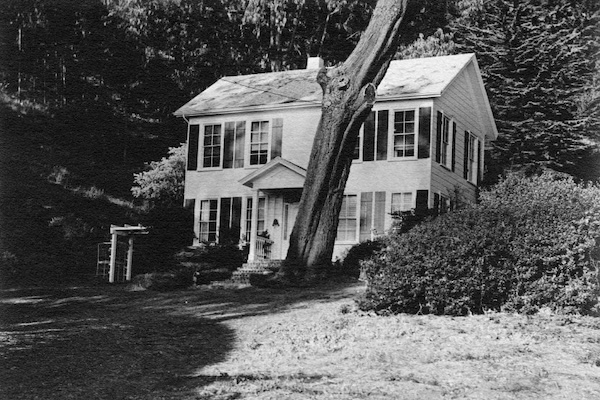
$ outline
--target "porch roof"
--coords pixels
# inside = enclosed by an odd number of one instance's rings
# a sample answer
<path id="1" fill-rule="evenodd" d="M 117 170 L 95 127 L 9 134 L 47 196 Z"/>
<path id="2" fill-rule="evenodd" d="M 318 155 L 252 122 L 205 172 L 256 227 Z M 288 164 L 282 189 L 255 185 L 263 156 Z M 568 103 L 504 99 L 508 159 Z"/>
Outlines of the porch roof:
<path id="1" fill-rule="evenodd" d="M 287 160 L 280 157 L 276 157 L 268 163 L 244 177 L 239 182 L 244 185 L 254 189 L 264 190 L 287 189 L 303 188 L 306 173 L 305 169 Z"/>

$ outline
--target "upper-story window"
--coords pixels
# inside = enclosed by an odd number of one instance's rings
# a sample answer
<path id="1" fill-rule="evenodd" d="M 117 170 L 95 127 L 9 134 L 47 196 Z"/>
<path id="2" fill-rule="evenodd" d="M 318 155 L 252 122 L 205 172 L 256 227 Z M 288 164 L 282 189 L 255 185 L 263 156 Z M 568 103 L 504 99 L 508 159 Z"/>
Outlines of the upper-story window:
<path id="1" fill-rule="evenodd" d="M 420 108 L 372 111 L 359 131 L 357 143 L 353 155 L 353 159 L 360 161 L 407 160 L 430 158 L 431 112 L 431 107 L 422 107 Z"/>
<path id="2" fill-rule="evenodd" d="M 465 134 L 465 153 L 464 176 L 465 179 L 474 184 L 477 184 L 478 180 L 479 170 L 479 161 L 480 143 L 478 138 L 470 132 L 466 131 Z"/>
<path id="3" fill-rule="evenodd" d="M 244 167 L 245 149 L 245 129 L 246 125 L 245 121 L 237 121 L 235 122 L 226 122 L 224 125 L 223 152 L 223 168 L 240 168 Z"/>
<path id="4" fill-rule="evenodd" d="M 202 166 L 205 168 L 217 167 L 221 166 L 221 124 L 214 124 L 212 125 L 205 125 L 204 129 L 203 144 L 203 162 Z"/>
<path id="5" fill-rule="evenodd" d="M 250 165 L 256 165 L 265 164 L 268 162 L 269 148 L 269 121 L 255 121 L 251 123 L 251 132 L 250 155 Z"/>
<path id="6" fill-rule="evenodd" d="M 437 125 L 437 133 L 436 144 L 437 142 L 436 160 L 438 163 L 451 170 L 454 171 L 455 157 L 456 129 L 456 122 L 438 110 L 437 117 L 438 118 Z"/>
<path id="7" fill-rule="evenodd" d="M 451 141 L 450 120 L 448 117 L 444 116 L 442 122 L 441 141 L 441 145 L 440 162 L 442 165 L 449 166 L 451 153 L 450 152 Z"/>
<path id="8" fill-rule="evenodd" d="M 415 156 L 415 110 L 407 110 L 405 111 L 394 111 L 394 130 L 393 139 L 394 157 L 399 158 L 411 158 Z"/>
<path id="9" fill-rule="evenodd" d="M 282 145 L 283 121 L 280 117 L 271 120 L 257 121 L 238 120 L 218 122 L 201 125 L 193 124 L 189 125 L 187 170 L 193 171 L 198 169 L 233 168 L 241 168 L 249 166 L 259 166 L 265 164 L 271 159 L 281 155 Z M 248 125 L 250 129 L 250 140 L 246 139 Z"/>

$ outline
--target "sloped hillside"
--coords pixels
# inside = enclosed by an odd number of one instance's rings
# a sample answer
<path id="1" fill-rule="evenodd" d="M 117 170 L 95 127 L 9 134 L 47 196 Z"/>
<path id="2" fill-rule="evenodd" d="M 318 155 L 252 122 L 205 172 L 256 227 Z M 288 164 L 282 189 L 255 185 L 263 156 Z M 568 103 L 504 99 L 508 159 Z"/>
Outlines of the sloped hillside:
<path id="1" fill-rule="evenodd" d="M 64 110 L 55 115 L 30 105 L 22 107 L 5 96 L 1 105 L 0 170 L 0 270 L 2 283 L 48 283 L 76 278 L 94 273 L 97 243 L 108 239 L 110 224 L 138 223 L 142 217 L 140 205 L 134 205 L 129 190 L 132 184 L 132 174 L 142 169 L 145 162 L 162 157 L 168 146 L 179 141 L 186 130 L 174 128 L 175 133 L 159 135 L 156 130 L 167 130 L 166 124 L 155 126 L 142 122 L 123 121 L 109 114 L 103 116 L 96 113 L 77 113 Z"/>

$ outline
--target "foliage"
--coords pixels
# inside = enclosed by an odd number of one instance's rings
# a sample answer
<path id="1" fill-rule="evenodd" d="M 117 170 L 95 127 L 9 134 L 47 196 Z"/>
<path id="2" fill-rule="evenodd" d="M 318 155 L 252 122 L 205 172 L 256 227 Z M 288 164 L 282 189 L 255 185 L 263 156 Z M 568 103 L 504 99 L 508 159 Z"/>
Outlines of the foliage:
<path id="1" fill-rule="evenodd" d="M 265 51 L 261 64 L 271 70 L 276 71 L 303 66 L 306 54 L 322 56 L 332 64 L 344 61 L 355 46 L 370 17 L 374 1 L 340 0 L 249 0 L 245 9 L 243 19 L 245 25 L 251 28 L 255 36 Z"/>
<path id="2" fill-rule="evenodd" d="M 590 163 L 590 157 L 598 146 L 598 114 L 591 112 L 593 101 L 581 107 L 584 94 L 594 97 L 593 91 L 588 89 L 593 85 L 597 88 L 599 83 L 593 79 L 600 47 L 597 33 L 600 26 L 600 3 L 588 1 L 576 2 L 553 0 L 536 1 L 532 0 L 516 2 L 505 0 L 479 1 L 465 0 L 459 2 L 459 16 L 451 23 L 458 52 L 476 52 L 501 137 L 492 151 L 494 173 L 509 168 L 517 169 L 533 165 L 540 165 L 586 179 L 596 179 L 600 171 Z"/>
<path id="3" fill-rule="evenodd" d="M 176 258 L 181 265 L 186 265 L 191 264 L 195 265 L 196 270 L 207 270 L 224 268 L 233 271 L 239 268 L 247 260 L 248 252 L 248 247 L 240 249 L 237 244 L 218 244 L 212 243 L 209 245 L 205 245 L 192 249 L 182 251 L 176 255 Z"/>
<path id="4" fill-rule="evenodd" d="M 463 315 L 469 313 L 480 313 L 486 310 L 508 310 L 526 313 L 533 313 L 545 307 L 557 312 L 576 313 L 592 313 L 597 305 L 600 288 L 599 264 L 600 232 L 600 187 L 576 184 L 571 179 L 548 173 L 530 179 L 513 174 L 482 195 L 481 204 L 439 217 L 433 221 L 421 224 L 407 233 L 390 237 L 386 248 L 364 264 L 368 283 L 366 295 L 360 302 L 361 309 L 395 313 L 401 312 Z"/>
<path id="5" fill-rule="evenodd" d="M 350 276 L 359 277 L 361 266 L 361 262 L 371 257 L 375 252 L 379 251 L 384 247 L 384 243 L 378 240 L 367 240 L 365 241 L 353 246 L 348 250 L 343 259 L 342 264 L 342 269 L 343 273 Z"/>
<path id="6" fill-rule="evenodd" d="M 135 272 L 164 272 L 173 269 L 176 265 L 175 255 L 183 248 L 191 243 L 194 237 L 193 226 L 193 213 L 189 210 L 168 205 L 160 205 L 152 208 L 144 214 L 140 216 L 140 222 L 145 226 L 149 228 L 149 233 L 140 238 L 136 243 L 136 247 L 138 256 L 135 261 L 138 265 Z"/>
<path id="7" fill-rule="evenodd" d="M 443 56 L 453 54 L 457 52 L 452 33 L 446 33 L 440 28 L 432 35 L 425 38 L 423 34 L 420 34 L 416 40 L 406 45 L 401 45 L 396 55 L 396 59 L 405 59 Z"/>
<path id="8" fill-rule="evenodd" d="M 181 205 L 183 201 L 183 195 L 186 159 L 186 146 L 183 142 L 179 147 L 173 147 L 169 148 L 169 156 L 161 158 L 161 161 L 153 161 L 147 166 L 147 170 L 139 173 L 134 174 L 134 185 L 131 190 L 134 197 L 144 199 L 149 201 L 153 204 L 172 205 Z"/>

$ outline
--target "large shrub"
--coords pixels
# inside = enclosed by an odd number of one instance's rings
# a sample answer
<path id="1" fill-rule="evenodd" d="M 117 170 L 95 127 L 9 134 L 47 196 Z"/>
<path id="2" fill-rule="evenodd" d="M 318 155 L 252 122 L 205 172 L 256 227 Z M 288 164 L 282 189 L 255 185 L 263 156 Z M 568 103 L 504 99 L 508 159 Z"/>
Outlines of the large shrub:
<path id="1" fill-rule="evenodd" d="M 457 315 L 488 310 L 505 310 L 532 313 L 545 306 L 557 312 L 591 313 L 597 307 L 599 288 L 598 270 L 600 227 L 600 187 L 575 184 L 571 179 L 547 173 L 531 179 L 512 174 L 490 190 L 482 193 L 479 205 L 439 217 L 432 221 L 419 225 L 407 233 L 389 237 L 387 247 L 364 264 L 368 285 L 366 293 L 359 303 L 362 309 L 383 312 L 416 312 Z"/>
<path id="2" fill-rule="evenodd" d="M 134 197 L 144 199 L 150 202 L 154 205 L 169 206 L 180 206 L 183 202 L 183 195 L 185 171 L 186 149 L 186 144 L 182 143 L 179 147 L 175 147 L 169 148 L 169 156 L 161 158 L 161 161 L 153 161 L 146 165 L 146 170 L 139 173 L 134 174 L 134 186 L 130 189 Z"/>

